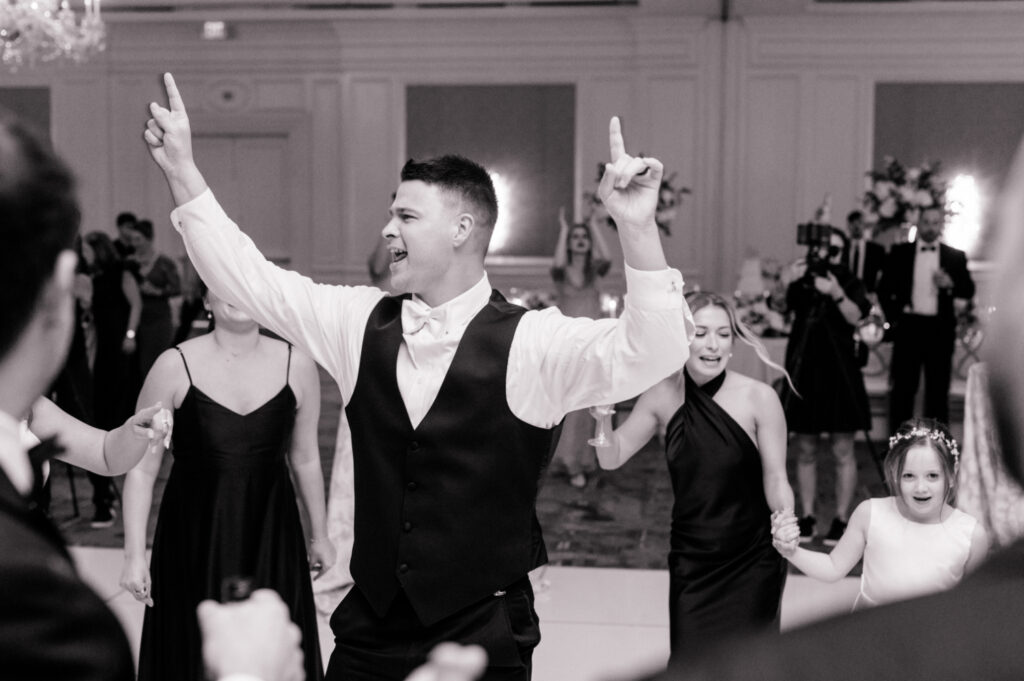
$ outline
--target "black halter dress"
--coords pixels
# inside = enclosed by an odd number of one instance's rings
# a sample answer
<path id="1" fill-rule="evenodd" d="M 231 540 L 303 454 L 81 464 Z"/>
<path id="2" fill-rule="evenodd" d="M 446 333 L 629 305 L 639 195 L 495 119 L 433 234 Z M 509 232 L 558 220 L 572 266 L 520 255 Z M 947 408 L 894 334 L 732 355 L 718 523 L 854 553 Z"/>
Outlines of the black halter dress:
<path id="1" fill-rule="evenodd" d="M 685 402 L 668 422 L 665 449 L 674 492 L 669 562 L 670 572 L 670 625 L 672 658 L 690 657 L 727 638 L 755 630 L 778 630 L 781 597 L 786 577 L 786 562 L 771 545 L 770 512 L 763 488 L 761 458 L 758 449 L 744 429 L 712 399 L 727 376 L 724 372 L 700 387 L 685 374 Z"/>

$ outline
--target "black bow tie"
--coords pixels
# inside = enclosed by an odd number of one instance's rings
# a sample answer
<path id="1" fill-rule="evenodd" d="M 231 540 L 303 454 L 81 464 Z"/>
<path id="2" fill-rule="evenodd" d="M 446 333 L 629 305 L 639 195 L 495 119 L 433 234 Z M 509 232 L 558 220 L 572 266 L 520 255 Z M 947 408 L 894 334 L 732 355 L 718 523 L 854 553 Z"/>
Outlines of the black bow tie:
<path id="1" fill-rule="evenodd" d="M 35 506 L 39 505 L 43 500 L 43 464 L 63 452 L 64 448 L 58 441 L 56 436 L 45 439 L 28 450 L 28 456 L 33 474 L 33 488 L 29 496 L 30 503 Z"/>
<path id="2" fill-rule="evenodd" d="M 929 246 L 925 245 L 927 246 L 921 246 L 920 250 L 923 252 L 936 251 L 937 247 L 933 245 Z"/>

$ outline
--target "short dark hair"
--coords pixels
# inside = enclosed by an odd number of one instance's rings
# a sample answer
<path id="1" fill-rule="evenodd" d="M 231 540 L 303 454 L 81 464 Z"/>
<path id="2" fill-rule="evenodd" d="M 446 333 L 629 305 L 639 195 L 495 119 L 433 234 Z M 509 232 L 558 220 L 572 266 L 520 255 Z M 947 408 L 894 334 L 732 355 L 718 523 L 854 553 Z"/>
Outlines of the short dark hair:
<path id="1" fill-rule="evenodd" d="M 59 253 L 73 247 L 80 220 L 80 210 L 75 194 L 75 182 L 69 169 L 53 152 L 43 136 L 32 130 L 8 112 L 0 110 L 0 232 L 4 246 L 0 250 L 0 357 L 6 355 L 29 323 L 43 287 L 52 275 Z"/>
<path id="2" fill-rule="evenodd" d="M 484 167 L 464 157 L 457 155 L 446 155 L 422 161 L 408 160 L 401 170 L 401 181 L 421 181 L 456 195 L 463 201 L 470 204 L 474 216 L 482 226 L 492 229 L 497 219 L 498 209 L 496 194 L 490 175 Z"/>
<path id="3" fill-rule="evenodd" d="M 116 219 L 116 226 L 119 227 L 123 225 L 130 225 L 136 223 L 138 220 L 137 216 L 131 212 L 125 211 L 117 214 Z"/>
<path id="4" fill-rule="evenodd" d="M 136 231 L 143 235 L 148 241 L 152 241 L 154 236 L 154 229 L 151 221 L 143 219 L 136 222 L 130 228 Z"/>
<path id="5" fill-rule="evenodd" d="M 863 219 L 863 212 L 859 210 L 852 210 L 847 214 L 846 219 L 847 223 L 858 221 Z"/>

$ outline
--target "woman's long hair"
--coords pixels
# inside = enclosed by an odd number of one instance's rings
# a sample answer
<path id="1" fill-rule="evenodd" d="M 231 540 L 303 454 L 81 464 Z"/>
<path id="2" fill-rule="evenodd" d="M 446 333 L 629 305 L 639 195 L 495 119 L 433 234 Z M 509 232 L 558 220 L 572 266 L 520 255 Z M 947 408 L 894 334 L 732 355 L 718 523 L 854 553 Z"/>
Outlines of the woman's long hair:
<path id="1" fill-rule="evenodd" d="M 784 367 L 773 361 L 764 345 L 758 336 L 751 331 L 737 316 L 734 306 L 727 299 L 720 295 L 712 292 L 698 291 L 693 291 L 685 294 L 685 298 L 692 314 L 705 307 L 716 307 L 723 310 L 727 315 L 734 337 L 753 348 L 758 358 L 766 365 L 782 373 L 792 390 L 797 393 L 789 374 Z"/>
<path id="2" fill-rule="evenodd" d="M 572 263 L 573 259 L 573 253 L 570 246 L 573 231 L 579 229 L 584 230 L 590 243 L 590 249 L 586 252 L 583 270 L 585 283 L 589 285 L 597 277 L 602 277 L 607 273 L 610 264 L 602 260 L 599 266 L 595 267 L 593 256 L 594 246 L 594 237 L 590 225 L 583 223 L 574 223 L 569 226 L 566 248 L 566 265 Z"/>

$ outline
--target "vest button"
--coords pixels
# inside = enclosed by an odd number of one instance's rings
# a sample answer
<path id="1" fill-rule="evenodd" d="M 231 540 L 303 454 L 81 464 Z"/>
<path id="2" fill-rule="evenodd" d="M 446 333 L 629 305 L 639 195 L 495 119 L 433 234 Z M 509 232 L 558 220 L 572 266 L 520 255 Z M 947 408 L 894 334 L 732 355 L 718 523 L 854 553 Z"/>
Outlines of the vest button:
<path id="1" fill-rule="evenodd" d="M 415 491 L 417 488 L 417 483 L 413 482 L 408 482 L 407 485 L 407 489 L 410 491 Z"/>
<path id="2" fill-rule="evenodd" d="M 403 528 L 404 532 L 409 532 L 413 529 L 413 525 L 411 521 L 407 521 L 403 523 Z"/>
<path id="3" fill-rule="evenodd" d="M 414 453 L 418 451 L 420 447 L 419 443 L 415 441 L 414 441 L 409 444 L 408 450 L 410 453 Z"/>
<path id="4" fill-rule="evenodd" d="M 398 570 L 399 574 L 404 574 L 408 572 L 409 570 L 409 566 L 407 563 L 403 563 L 399 565 Z"/>

